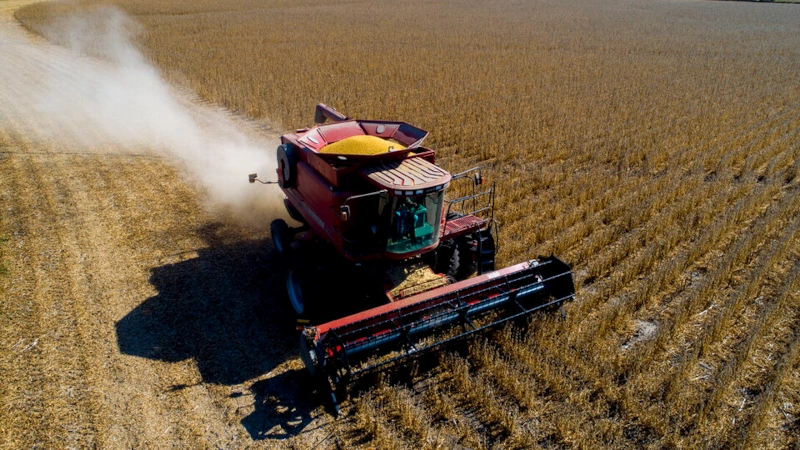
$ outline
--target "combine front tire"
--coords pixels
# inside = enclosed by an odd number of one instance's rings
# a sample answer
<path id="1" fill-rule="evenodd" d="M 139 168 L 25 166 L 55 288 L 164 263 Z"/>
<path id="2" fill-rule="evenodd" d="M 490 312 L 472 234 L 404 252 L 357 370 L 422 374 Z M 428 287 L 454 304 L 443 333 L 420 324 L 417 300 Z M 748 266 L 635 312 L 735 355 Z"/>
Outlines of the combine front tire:
<path id="1" fill-rule="evenodd" d="M 457 243 L 453 240 L 448 240 L 446 241 L 442 241 L 435 252 L 435 263 L 434 268 L 435 272 L 443 274 L 454 279 L 455 278 L 459 268 L 459 253 Z"/>
<path id="2" fill-rule="evenodd" d="M 307 288 L 303 286 L 303 283 L 299 274 L 294 270 L 289 270 L 286 279 L 286 287 L 288 296 L 290 303 L 298 317 L 299 318 L 306 318 L 309 314 Z"/>
<path id="3" fill-rule="evenodd" d="M 479 231 L 471 234 L 460 237 L 456 239 L 457 250 L 459 254 L 459 266 L 457 276 L 457 280 L 463 280 L 468 278 L 477 272 L 478 268 L 479 255 L 478 254 L 478 244 L 480 237 Z"/>
<path id="4" fill-rule="evenodd" d="M 479 252 L 478 273 L 481 274 L 493 271 L 495 270 L 495 263 L 496 243 L 491 231 L 491 227 L 484 230 L 481 230 L 479 234 Z"/>
<path id="5" fill-rule="evenodd" d="M 282 219 L 277 219 L 271 222 L 270 229 L 273 244 L 277 251 L 283 256 L 287 256 L 291 250 L 292 233 L 287 223 Z"/>

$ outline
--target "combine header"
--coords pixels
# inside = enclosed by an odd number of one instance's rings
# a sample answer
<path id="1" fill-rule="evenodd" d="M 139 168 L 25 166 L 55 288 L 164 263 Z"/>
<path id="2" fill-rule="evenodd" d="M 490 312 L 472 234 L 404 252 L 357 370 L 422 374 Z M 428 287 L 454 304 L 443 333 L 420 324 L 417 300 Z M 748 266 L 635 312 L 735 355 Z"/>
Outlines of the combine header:
<path id="1" fill-rule="evenodd" d="M 575 297 L 570 267 L 555 257 L 535 259 L 496 271 L 494 265 L 497 226 L 494 216 L 495 185 L 485 187 L 480 167 L 452 175 L 435 164 L 434 151 L 421 145 L 428 133 L 405 122 L 353 120 L 320 103 L 315 114 L 316 126 L 282 136 L 278 152 L 278 183 L 286 196 L 284 202 L 289 215 L 303 226 L 292 229 L 281 218 L 270 224 L 274 246 L 287 259 L 287 293 L 301 329 L 300 347 L 302 360 L 338 413 L 338 404 L 349 382 L 453 341 L 548 307 L 555 307 Z M 457 198 L 445 198 L 447 190 L 460 192 Z M 329 248 L 331 257 L 319 257 Z M 249 181 L 259 181 L 253 173 Z"/>

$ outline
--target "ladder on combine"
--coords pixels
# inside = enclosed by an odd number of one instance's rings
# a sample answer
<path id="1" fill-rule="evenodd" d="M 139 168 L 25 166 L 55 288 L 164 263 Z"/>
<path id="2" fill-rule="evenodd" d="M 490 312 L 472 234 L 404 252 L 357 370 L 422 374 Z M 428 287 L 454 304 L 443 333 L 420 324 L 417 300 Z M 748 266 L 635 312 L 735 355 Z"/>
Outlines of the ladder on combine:
<path id="1" fill-rule="evenodd" d="M 477 273 L 481 274 L 495 270 L 495 253 L 499 251 L 498 224 L 494 217 L 494 210 L 496 182 L 485 189 L 481 168 L 476 167 L 454 175 L 451 180 L 451 187 L 460 180 L 471 181 L 466 188 L 467 192 L 456 198 L 450 199 L 445 199 L 447 206 L 445 218 L 446 222 L 442 229 L 442 240 L 457 239 L 470 233 L 475 233 L 473 240 L 478 257 Z M 465 183 L 460 182 L 462 191 Z"/>

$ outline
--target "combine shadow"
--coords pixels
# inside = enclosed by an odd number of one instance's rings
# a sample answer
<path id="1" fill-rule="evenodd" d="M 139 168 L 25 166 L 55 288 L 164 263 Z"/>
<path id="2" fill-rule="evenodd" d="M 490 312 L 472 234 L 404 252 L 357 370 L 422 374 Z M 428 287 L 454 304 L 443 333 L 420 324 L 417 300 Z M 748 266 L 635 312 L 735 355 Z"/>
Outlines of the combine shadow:
<path id="1" fill-rule="evenodd" d="M 298 340 L 294 313 L 285 297 L 285 268 L 270 239 L 250 240 L 227 236 L 222 225 L 211 224 L 197 231 L 207 245 L 196 256 L 152 269 L 150 282 L 159 293 L 147 299 L 115 324 L 119 349 L 124 354 L 166 362 L 194 360 L 204 383 L 235 386 L 264 375 L 285 361 L 296 357 Z M 254 411 L 240 422 L 254 440 L 271 439 L 286 439 L 302 432 L 313 420 L 312 411 L 318 410 L 321 402 L 313 392 L 313 381 L 304 370 L 294 370 L 258 381 L 249 386 L 252 395 L 235 391 L 230 398 L 253 398 L 253 403 L 242 401 L 242 407 L 254 407 Z M 168 387 L 170 391 L 181 390 L 189 385 L 180 384 Z M 173 255 L 173 259 L 182 260 L 181 255 Z"/>
<path id="2" fill-rule="evenodd" d="M 250 389 L 255 398 L 254 405 L 254 411 L 246 417 L 242 419 L 241 423 L 253 440 L 262 440 L 266 439 L 281 440 L 295 436 L 304 431 L 313 431 L 306 428 L 317 418 L 311 412 L 318 409 L 320 400 L 312 391 L 313 387 L 310 376 L 303 370 L 294 370 L 285 372 L 272 378 L 261 380 L 253 384 Z"/>
<path id="3" fill-rule="evenodd" d="M 220 226 L 211 224 L 198 231 L 208 247 L 197 251 L 196 257 L 152 269 L 150 281 L 159 293 L 144 301 L 116 324 L 118 344 L 122 353 L 167 362 L 177 362 L 192 358 L 195 362 L 204 382 L 226 385 L 239 384 L 268 372 L 279 364 L 294 356 L 296 344 L 293 315 L 283 296 L 284 275 L 270 240 L 244 241 L 221 237 Z"/>

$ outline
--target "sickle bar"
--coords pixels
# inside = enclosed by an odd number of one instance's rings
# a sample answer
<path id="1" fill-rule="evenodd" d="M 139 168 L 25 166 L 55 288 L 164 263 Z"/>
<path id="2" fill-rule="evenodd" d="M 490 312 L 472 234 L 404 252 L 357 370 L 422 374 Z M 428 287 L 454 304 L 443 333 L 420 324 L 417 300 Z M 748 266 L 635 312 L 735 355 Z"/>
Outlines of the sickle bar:
<path id="1" fill-rule="evenodd" d="M 336 392 L 349 382 L 360 376 L 380 370 L 395 363 L 421 354 L 466 336 L 530 314 L 545 307 L 559 305 L 575 296 L 570 266 L 552 256 L 544 259 L 525 262 L 384 305 L 314 327 L 305 327 L 301 341 L 301 355 L 309 370 L 329 387 L 332 400 L 336 403 Z"/>

